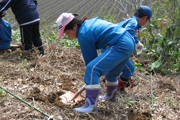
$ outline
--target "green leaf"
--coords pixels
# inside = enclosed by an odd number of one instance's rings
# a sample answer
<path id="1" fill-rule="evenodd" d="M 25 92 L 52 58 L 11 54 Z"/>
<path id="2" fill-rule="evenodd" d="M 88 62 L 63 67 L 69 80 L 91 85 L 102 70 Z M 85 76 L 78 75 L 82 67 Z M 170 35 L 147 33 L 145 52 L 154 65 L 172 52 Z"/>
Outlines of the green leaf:
<path id="1" fill-rule="evenodd" d="M 165 74 L 169 73 L 166 71 L 168 70 L 163 69 L 162 72 Z"/>
<path id="2" fill-rule="evenodd" d="M 141 69 L 143 67 L 141 66 L 136 66 L 135 69 L 135 71 L 137 71 Z"/>
<path id="3" fill-rule="evenodd" d="M 142 64 L 138 63 L 133 64 L 135 65 L 135 71 L 137 71 L 141 69 L 142 68 Z"/>
<path id="4" fill-rule="evenodd" d="M 128 101 L 128 105 L 131 106 L 137 101 Z"/>
<path id="5" fill-rule="evenodd" d="M 156 29 L 158 29 L 158 25 L 157 21 L 154 21 L 153 24 Z"/>
<path id="6" fill-rule="evenodd" d="M 0 90 L 0 96 L 4 94 L 5 93 L 4 90 Z"/>
<path id="7" fill-rule="evenodd" d="M 150 72 L 151 71 L 155 68 L 158 69 L 162 69 L 162 63 L 160 59 L 158 60 L 151 65 L 149 67 Z"/>
<path id="8" fill-rule="evenodd" d="M 127 101 L 131 104 L 133 104 L 137 101 Z"/>
<path id="9" fill-rule="evenodd" d="M 27 62 L 27 59 L 24 59 L 24 62 Z"/>
<path id="10" fill-rule="evenodd" d="M 142 64 L 140 63 L 134 63 L 135 66 L 142 66 Z"/>

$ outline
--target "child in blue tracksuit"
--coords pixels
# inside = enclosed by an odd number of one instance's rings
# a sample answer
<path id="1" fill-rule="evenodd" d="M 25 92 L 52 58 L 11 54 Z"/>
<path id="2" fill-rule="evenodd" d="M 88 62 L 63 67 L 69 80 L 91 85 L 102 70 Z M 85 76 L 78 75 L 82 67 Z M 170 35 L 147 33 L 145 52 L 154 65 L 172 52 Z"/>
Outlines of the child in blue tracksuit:
<path id="1" fill-rule="evenodd" d="M 0 0 L 3 2 L 0 2 L 0 12 L 3 11 L 7 10 L 8 8 L 12 8 L 11 9 L 15 16 L 18 23 L 19 23 L 21 35 L 21 40 L 23 47 L 24 50 L 32 51 L 32 45 L 33 45 L 38 48 L 38 49 L 40 52 L 40 54 L 44 55 L 44 49 L 42 45 L 42 42 L 39 31 L 39 22 L 40 20 L 38 12 L 36 6 L 37 8 L 37 0 Z"/>
<path id="2" fill-rule="evenodd" d="M 106 83 L 107 87 L 105 96 L 100 97 L 101 100 L 106 100 L 114 102 L 116 101 L 116 94 L 118 83 L 118 77 L 127 62 L 135 50 L 135 45 L 136 43 L 133 35 L 128 31 L 132 31 L 136 30 L 137 22 L 131 29 L 121 27 L 117 24 L 112 23 L 101 19 L 97 17 L 92 19 L 84 20 L 78 19 L 75 14 L 69 13 L 62 13 L 56 21 L 58 27 L 60 31 L 57 38 L 58 40 L 62 35 L 64 33 L 69 37 L 73 38 L 77 38 L 80 45 L 81 51 L 86 65 L 86 69 L 84 77 L 86 93 L 86 104 L 81 107 L 75 108 L 74 110 L 81 113 L 92 113 L 97 111 L 97 101 L 99 97 L 100 92 L 100 88 L 99 79 L 104 73 L 106 77 Z M 141 20 L 141 25 L 145 25 L 148 20 L 147 16 Z M 104 47 L 104 52 L 98 56 L 97 51 L 99 49 L 103 49 Z"/>
<path id="3" fill-rule="evenodd" d="M 0 12 L 0 55 L 4 53 L 8 52 L 8 50 L 10 47 L 10 42 L 12 41 L 11 36 L 11 28 L 10 24 L 6 21 L 1 18 L 5 16 L 5 12 Z"/>
<path id="4" fill-rule="evenodd" d="M 144 46 L 138 39 L 138 36 L 136 36 L 136 31 L 140 29 L 145 24 L 141 24 L 141 19 L 146 16 L 147 16 L 150 21 L 151 15 L 152 17 L 152 12 L 150 8 L 148 6 L 142 5 L 136 10 L 136 11 L 133 17 L 124 21 L 123 21 L 117 24 L 121 27 L 126 28 L 131 35 L 135 37 L 134 38 L 136 43 L 136 49 L 137 55 L 141 54 L 142 52 L 142 50 Z M 123 93 L 128 93 L 125 90 L 125 88 L 130 81 L 131 77 L 134 73 L 134 69 L 135 69 L 134 65 L 130 59 L 129 59 L 126 64 L 122 71 L 122 75 L 121 73 L 120 78 L 118 82 L 119 82 L 118 87 L 119 85 L 119 91 Z M 136 29 L 132 30 L 133 26 Z"/>
<path id="5" fill-rule="evenodd" d="M 119 25 L 119 26 L 124 28 L 133 36 L 134 36 L 135 41 L 136 45 L 136 49 L 137 55 L 141 54 L 142 50 L 144 46 L 138 39 L 138 36 L 136 36 L 136 31 L 140 29 L 141 27 L 142 29 L 142 25 L 140 25 L 141 19 L 139 18 L 142 18 L 146 16 L 148 16 L 148 19 L 150 19 L 152 15 L 152 11 L 151 10 L 148 6 L 143 5 L 139 7 L 136 11 L 133 17 L 124 21 L 123 21 L 117 24 Z M 127 94 L 126 90 L 125 89 L 126 86 L 128 86 L 132 75 L 134 74 L 134 69 L 135 69 L 134 65 L 130 59 L 129 59 L 125 65 L 120 76 L 120 79 L 118 79 L 118 89 L 120 92 L 121 93 Z M 103 49 L 100 51 L 103 52 Z"/>

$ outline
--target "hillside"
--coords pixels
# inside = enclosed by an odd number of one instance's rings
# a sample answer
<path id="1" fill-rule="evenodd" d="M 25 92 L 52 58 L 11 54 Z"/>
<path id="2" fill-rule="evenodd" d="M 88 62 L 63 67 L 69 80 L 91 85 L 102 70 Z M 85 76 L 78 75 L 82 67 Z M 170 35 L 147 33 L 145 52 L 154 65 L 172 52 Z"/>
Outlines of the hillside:
<path id="1" fill-rule="evenodd" d="M 115 20 L 118 22 L 128 15 L 119 10 L 124 8 L 117 1 L 107 0 L 38 0 L 38 10 L 41 18 L 40 25 L 40 29 L 48 36 L 42 37 L 43 43 L 45 50 L 46 56 L 41 56 L 37 53 L 30 54 L 30 53 L 21 51 L 20 49 L 13 50 L 11 53 L 2 55 L 0 57 L 0 86 L 6 89 L 35 107 L 57 120 L 180 120 L 180 76 L 176 75 L 164 75 L 159 70 L 154 70 L 152 78 L 148 68 L 152 63 L 152 61 L 143 59 L 142 55 L 138 56 L 134 55 L 130 59 L 135 63 L 142 63 L 142 68 L 134 73 L 132 79 L 135 86 L 131 86 L 127 88 L 128 95 L 123 95 L 117 92 L 117 103 L 108 102 L 98 101 L 98 113 L 91 115 L 82 115 L 73 111 L 73 108 L 84 104 L 84 100 L 73 106 L 65 105 L 59 101 L 59 96 L 68 91 L 76 91 L 84 85 L 84 73 L 86 67 L 82 59 L 80 49 L 65 48 L 56 44 L 48 43 L 49 34 L 53 31 L 57 32 L 58 29 L 50 29 L 54 22 L 61 13 L 67 11 L 67 12 L 78 13 L 83 19 L 86 15 L 90 18 L 95 16 L 104 17 L 103 15 L 111 15 L 116 14 Z M 49 119 L 45 115 L 29 106 L 22 101 L 7 93 L 0 89 L 0 120 L 44 120 Z M 10 9 L 9 9 L 5 18 L 11 25 L 14 31 L 18 25 Z M 117 0 L 122 1 L 122 5 L 126 8 L 128 14 L 132 14 L 135 6 L 128 2 L 133 0 Z M 105 90 L 102 80 L 104 76 L 100 78 L 101 91 L 100 95 L 105 95 Z M 153 81 L 153 98 L 154 112 L 152 111 L 151 80 Z M 151 6 L 152 0 L 141 0 Z M 17 42 L 13 41 L 12 44 L 20 44 Z M 85 96 L 85 92 L 83 92 L 81 96 Z"/>
<path id="2" fill-rule="evenodd" d="M 127 88 L 128 94 L 124 95 L 117 93 L 117 103 L 98 101 L 98 113 L 93 115 L 88 115 L 84 116 L 74 112 L 72 108 L 83 105 L 83 101 L 73 106 L 67 106 L 61 103 L 58 97 L 68 90 L 75 91 L 81 88 L 84 84 L 83 78 L 85 67 L 83 60 L 81 58 L 81 53 L 79 49 L 69 49 L 51 44 L 46 44 L 45 47 L 46 56 L 40 56 L 35 53 L 31 55 L 28 53 L 16 50 L 11 53 L 0 56 L 0 85 L 10 91 L 17 96 L 21 98 L 50 116 L 51 115 L 57 120 L 88 120 L 86 119 L 93 120 L 127 120 L 126 117 L 130 120 L 180 120 L 180 88 L 180 78 L 177 76 L 164 76 L 155 72 L 152 78 L 153 82 L 154 102 L 154 113 L 152 112 L 151 87 L 151 79 L 150 74 L 147 69 L 151 62 L 149 61 L 142 61 L 140 57 L 134 56 L 130 59 L 134 62 L 143 64 L 143 68 L 139 71 L 135 71 L 135 74 L 132 78 L 136 86 Z M 46 119 L 48 118 L 8 93 L 5 93 L 0 96 L 0 120 L 22 120 L 33 119 L 39 120 Z M 104 84 L 100 78 L 101 91 L 101 95 L 105 94 Z M 82 96 L 86 95 L 83 91 Z"/>

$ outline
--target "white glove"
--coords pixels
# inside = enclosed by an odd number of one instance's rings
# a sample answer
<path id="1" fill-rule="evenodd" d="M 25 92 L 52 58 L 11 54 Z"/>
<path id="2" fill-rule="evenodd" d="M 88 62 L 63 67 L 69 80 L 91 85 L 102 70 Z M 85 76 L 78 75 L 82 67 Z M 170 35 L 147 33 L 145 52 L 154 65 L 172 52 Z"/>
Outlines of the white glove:
<path id="1" fill-rule="evenodd" d="M 136 44 L 136 48 L 135 48 L 137 52 L 137 55 L 141 54 L 144 47 L 144 46 L 140 41 Z"/>

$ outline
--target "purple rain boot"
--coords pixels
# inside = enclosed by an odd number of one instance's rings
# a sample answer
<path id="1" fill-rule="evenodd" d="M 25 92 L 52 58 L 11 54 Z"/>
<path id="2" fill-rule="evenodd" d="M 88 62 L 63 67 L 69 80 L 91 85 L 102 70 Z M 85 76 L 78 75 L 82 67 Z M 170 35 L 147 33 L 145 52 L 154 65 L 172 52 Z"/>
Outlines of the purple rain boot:
<path id="1" fill-rule="evenodd" d="M 100 85 L 98 85 L 99 88 L 86 88 L 86 101 L 84 105 L 80 107 L 76 108 L 74 108 L 75 111 L 81 113 L 90 113 L 91 114 L 97 112 L 97 106 L 96 105 L 100 92 Z M 93 85 L 87 85 L 90 86 L 95 86 Z"/>
<path id="2" fill-rule="evenodd" d="M 106 91 L 106 95 L 104 96 L 100 96 L 99 99 L 102 100 L 115 102 L 116 101 L 116 97 L 117 87 L 118 86 L 117 82 L 107 82 L 106 85 L 107 86 Z"/>

